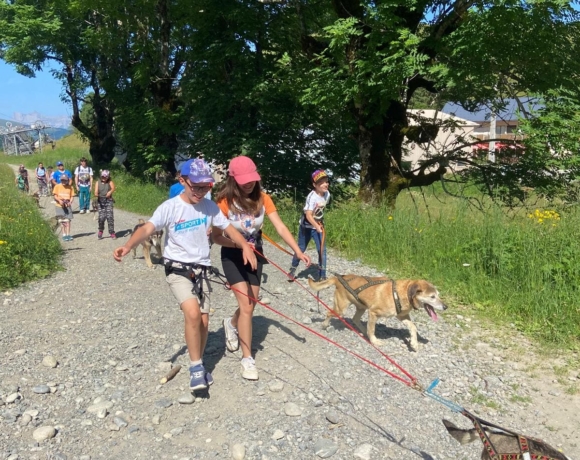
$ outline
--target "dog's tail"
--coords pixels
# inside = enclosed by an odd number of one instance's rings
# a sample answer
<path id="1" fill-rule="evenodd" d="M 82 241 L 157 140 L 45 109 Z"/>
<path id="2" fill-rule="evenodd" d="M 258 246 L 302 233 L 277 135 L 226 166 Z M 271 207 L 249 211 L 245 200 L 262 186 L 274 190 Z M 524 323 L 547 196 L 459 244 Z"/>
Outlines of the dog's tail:
<path id="1" fill-rule="evenodd" d="M 311 289 L 317 291 L 323 290 L 328 288 L 332 286 L 336 286 L 336 277 L 332 277 L 322 281 L 316 282 L 309 278 L 308 279 L 308 283 Z"/>

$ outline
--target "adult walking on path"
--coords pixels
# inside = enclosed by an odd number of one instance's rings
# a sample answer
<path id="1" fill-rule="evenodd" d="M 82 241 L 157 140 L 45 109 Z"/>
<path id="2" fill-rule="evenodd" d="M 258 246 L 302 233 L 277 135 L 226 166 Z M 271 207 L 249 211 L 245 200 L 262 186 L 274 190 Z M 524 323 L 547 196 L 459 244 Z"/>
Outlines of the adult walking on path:
<path id="1" fill-rule="evenodd" d="M 280 237 L 292 248 L 297 258 L 301 260 L 308 266 L 311 259 L 301 251 L 290 232 L 278 215 L 277 210 L 270 196 L 261 190 L 260 182 L 261 178 L 253 161 L 245 156 L 238 156 L 229 162 L 229 175 L 217 198 L 218 206 L 236 229 L 241 232 L 247 242 L 253 246 L 259 254 L 263 255 L 262 227 L 266 216 L 270 219 Z M 252 335 L 252 319 L 256 301 L 259 296 L 263 265 L 267 263 L 264 257 L 258 254 L 258 267 L 250 266 L 244 259 L 239 245 L 225 237 L 216 229 L 212 235 L 215 243 L 222 245 L 221 255 L 223 270 L 228 282 L 234 291 L 239 306 L 232 317 L 224 320 L 227 350 L 236 352 L 241 342 L 242 352 L 241 369 L 242 377 L 248 380 L 258 380 L 258 371 L 251 351 Z"/>
<path id="2" fill-rule="evenodd" d="M 56 165 L 58 169 L 54 171 L 51 178 L 52 186 L 53 187 L 56 185 L 61 183 L 61 178 L 64 174 L 68 177 L 71 182 L 73 178 L 73 177 L 70 171 L 65 169 L 64 165 L 61 161 L 57 161 Z"/>
<path id="3" fill-rule="evenodd" d="M 87 165 L 87 159 L 83 157 L 80 160 L 80 165 L 76 168 L 74 173 L 76 186 L 79 196 L 79 202 L 80 214 L 88 213 L 90 208 L 90 196 L 93 183 L 93 169 Z"/>
<path id="4" fill-rule="evenodd" d="M 60 183 L 53 188 L 53 193 L 56 209 L 56 219 L 61 223 L 63 236 L 62 237 L 62 241 L 72 241 L 73 239 L 70 233 L 71 227 L 71 222 L 73 218 L 72 206 L 74 194 L 74 191 L 70 183 L 69 177 L 65 174 L 60 177 Z"/>
<path id="5" fill-rule="evenodd" d="M 43 197 L 48 195 L 48 175 L 47 171 L 42 162 L 40 162 L 35 170 L 35 176 L 37 181 L 38 189 L 39 196 Z"/>
<path id="6" fill-rule="evenodd" d="M 102 239 L 105 225 L 105 221 L 107 221 L 109 233 L 112 239 L 116 239 L 116 236 L 114 224 L 114 210 L 113 212 L 114 202 L 113 194 L 115 191 L 115 185 L 110 176 L 110 172 L 107 170 L 102 170 L 100 174 L 100 180 L 95 183 L 95 188 L 94 193 L 98 200 L 98 239 Z"/>
<path id="7" fill-rule="evenodd" d="M 203 390 L 213 383 L 213 376 L 204 368 L 203 355 L 208 335 L 210 307 L 209 303 L 208 270 L 211 266 L 210 255 L 210 246 L 207 236 L 208 229 L 214 227 L 227 234 L 242 250 L 243 262 L 256 269 L 256 258 L 251 248 L 245 240 L 226 218 L 214 202 L 204 198 L 214 180 L 209 166 L 202 159 L 188 161 L 182 166 L 179 181 L 184 187 L 184 192 L 168 200 L 158 207 L 149 221 L 137 229 L 124 246 L 117 248 L 114 252 L 114 259 L 119 261 L 156 231 L 166 229 L 166 243 L 163 251 L 165 266 L 166 280 L 184 315 L 185 337 L 190 359 L 190 390 Z"/>

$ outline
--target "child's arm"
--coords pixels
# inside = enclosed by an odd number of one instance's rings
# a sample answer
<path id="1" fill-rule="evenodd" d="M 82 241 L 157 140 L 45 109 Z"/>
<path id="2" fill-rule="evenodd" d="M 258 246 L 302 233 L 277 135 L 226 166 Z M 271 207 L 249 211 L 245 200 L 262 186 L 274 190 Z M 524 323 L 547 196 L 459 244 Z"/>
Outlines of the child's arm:
<path id="1" fill-rule="evenodd" d="M 249 263 L 254 271 L 257 267 L 257 262 L 256 257 L 252 249 L 248 243 L 238 231 L 230 224 L 225 230 L 222 230 L 216 227 L 212 227 L 212 241 L 216 244 L 232 248 L 238 248 L 242 250 L 244 264 Z M 224 231 L 227 234 L 227 238 L 224 234 Z"/>
<path id="2" fill-rule="evenodd" d="M 305 210 L 305 216 L 307 220 L 313 227 L 318 233 L 322 233 L 322 227 L 313 217 L 313 213 L 311 210 L 307 210 L 306 212 Z"/>

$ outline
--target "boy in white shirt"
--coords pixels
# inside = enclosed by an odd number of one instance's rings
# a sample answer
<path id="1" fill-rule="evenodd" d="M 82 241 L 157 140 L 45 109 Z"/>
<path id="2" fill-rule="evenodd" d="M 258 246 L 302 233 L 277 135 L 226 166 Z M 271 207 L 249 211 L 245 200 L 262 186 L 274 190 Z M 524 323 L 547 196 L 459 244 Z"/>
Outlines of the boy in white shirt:
<path id="1" fill-rule="evenodd" d="M 119 261 L 154 232 L 166 228 L 164 254 L 166 280 L 184 315 L 185 329 L 185 338 L 190 358 L 190 390 L 205 389 L 214 382 L 211 374 L 205 370 L 202 360 L 208 334 L 209 310 L 209 293 L 204 291 L 203 282 L 207 280 L 206 272 L 211 267 L 210 254 L 210 246 L 207 236 L 208 230 L 213 226 L 225 231 L 228 237 L 242 248 L 244 261 L 256 269 L 256 258 L 251 248 L 243 237 L 229 222 L 214 202 L 204 198 L 214 181 L 210 168 L 204 160 L 198 159 L 188 161 L 182 165 L 179 181 L 185 188 L 183 193 L 166 201 L 157 208 L 149 222 L 137 229 L 125 244 L 114 251 L 114 259 Z"/>
<path id="2" fill-rule="evenodd" d="M 307 197 L 303 215 L 300 221 L 298 240 L 298 245 L 301 251 L 305 252 L 308 245 L 311 239 L 314 239 L 319 256 L 318 264 L 319 268 L 319 280 L 326 279 L 326 250 L 324 224 L 323 220 L 324 210 L 330 199 L 329 186 L 329 179 L 327 173 L 323 170 L 316 170 L 312 175 L 313 189 Z M 293 256 L 291 267 L 289 271 L 289 281 L 294 281 L 295 277 L 295 273 L 300 261 L 296 256 Z"/>

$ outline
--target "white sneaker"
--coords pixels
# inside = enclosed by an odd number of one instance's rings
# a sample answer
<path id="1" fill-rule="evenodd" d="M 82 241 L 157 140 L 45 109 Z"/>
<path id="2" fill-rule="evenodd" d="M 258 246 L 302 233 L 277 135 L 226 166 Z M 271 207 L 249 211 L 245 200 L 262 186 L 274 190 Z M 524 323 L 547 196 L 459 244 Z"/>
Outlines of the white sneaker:
<path id="1" fill-rule="evenodd" d="M 79 214 L 84 214 L 85 212 L 85 210 L 80 210 Z"/>
<path id="2" fill-rule="evenodd" d="M 258 372 L 255 363 L 254 359 L 251 357 L 241 359 L 241 367 L 242 371 L 241 373 L 242 377 L 248 380 L 258 380 Z"/>
<path id="3" fill-rule="evenodd" d="M 239 349 L 239 345 L 238 330 L 232 326 L 231 322 L 231 318 L 227 318 L 223 320 L 223 324 L 225 336 L 226 347 L 230 352 L 234 352 Z"/>

